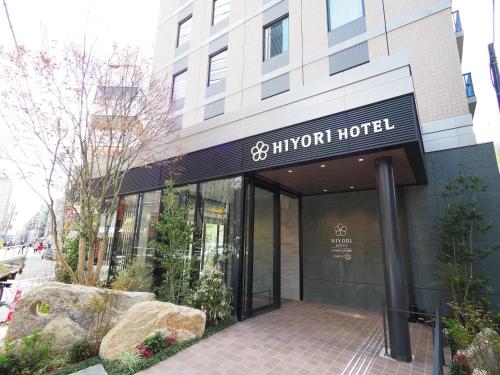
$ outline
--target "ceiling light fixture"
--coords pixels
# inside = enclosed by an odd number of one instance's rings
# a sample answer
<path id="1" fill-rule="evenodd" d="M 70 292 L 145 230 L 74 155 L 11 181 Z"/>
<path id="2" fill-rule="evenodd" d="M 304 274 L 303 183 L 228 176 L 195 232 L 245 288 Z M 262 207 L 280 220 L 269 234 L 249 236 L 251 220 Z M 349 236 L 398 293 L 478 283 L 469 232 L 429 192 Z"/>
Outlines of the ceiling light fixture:
<path id="1" fill-rule="evenodd" d="M 354 186 L 350 186 L 350 189 L 354 189 L 355 187 Z"/>
<path id="2" fill-rule="evenodd" d="M 358 158 L 358 162 L 363 162 L 364 160 L 364 158 Z"/>
<path id="3" fill-rule="evenodd" d="M 288 170 L 288 173 L 292 173 L 294 171 L 292 170 Z"/>
<path id="4" fill-rule="evenodd" d="M 326 166 L 327 165 L 323 164 L 319 166 L 322 168 L 325 168 Z"/>
<path id="5" fill-rule="evenodd" d="M 327 189 L 323 189 L 323 192 L 327 192 L 328 190 Z"/>

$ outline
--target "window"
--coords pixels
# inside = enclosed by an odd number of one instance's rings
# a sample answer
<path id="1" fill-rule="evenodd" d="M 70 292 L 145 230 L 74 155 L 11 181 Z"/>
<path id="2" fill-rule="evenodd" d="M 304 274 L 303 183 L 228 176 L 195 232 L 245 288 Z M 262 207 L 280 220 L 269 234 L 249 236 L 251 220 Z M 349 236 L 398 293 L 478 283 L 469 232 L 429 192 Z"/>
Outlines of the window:
<path id="1" fill-rule="evenodd" d="M 227 48 L 220 51 L 209 57 L 209 68 L 208 87 L 214 84 L 224 80 L 225 78 L 227 67 Z"/>
<path id="2" fill-rule="evenodd" d="M 212 24 L 213 25 L 214 25 L 218 23 L 228 17 L 231 10 L 231 0 L 214 0 L 213 3 Z"/>
<path id="3" fill-rule="evenodd" d="M 286 17 L 272 23 L 264 28 L 264 61 L 269 60 L 269 59 L 282 53 L 288 51 L 289 41 L 289 28 L 288 15 Z"/>
<path id="4" fill-rule="evenodd" d="M 189 16 L 179 23 L 178 30 L 177 47 L 178 47 L 185 44 L 189 42 L 191 34 L 192 22 L 192 15 Z"/>
<path id="5" fill-rule="evenodd" d="M 327 0 L 328 20 L 328 25 L 329 31 L 342 26 L 364 16 L 363 0 Z"/>
<path id="6" fill-rule="evenodd" d="M 173 80 L 172 98 L 173 100 L 177 100 L 185 98 L 186 91 L 187 77 L 187 69 L 174 75 Z"/>

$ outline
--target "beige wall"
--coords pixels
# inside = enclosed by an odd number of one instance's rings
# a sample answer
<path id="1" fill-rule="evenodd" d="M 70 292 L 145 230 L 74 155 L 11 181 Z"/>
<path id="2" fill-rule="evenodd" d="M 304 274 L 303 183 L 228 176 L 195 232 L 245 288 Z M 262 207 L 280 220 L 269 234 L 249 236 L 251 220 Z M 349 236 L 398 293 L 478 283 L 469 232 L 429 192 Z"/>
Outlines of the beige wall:
<path id="1" fill-rule="evenodd" d="M 290 92 L 307 91 L 307 87 L 330 80 L 328 55 L 359 42 L 368 40 L 370 61 L 367 65 L 374 66 L 387 58 L 387 43 L 384 31 L 382 3 L 378 0 L 365 0 L 367 32 L 353 40 L 328 49 L 327 18 L 325 0 L 289 0 L 290 28 L 289 66 L 262 76 L 262 32 L 264 7 L 279 2 L 274 0 L 265 3 L 260 0 L 233 0 L 228 39 L 229 68 L 227 74 L 225 93 L 214 97 L 213 102 L 225 96 L 225 112 L 217 121 L 221 123 L 230 123 L 234 113 L 261 106 L 265 108 L 269 99 L 261 101 L 261 82 L 285 72 L 290 73 Z M 385 0 L 389 48 L 391 55 L 404 52 L 408 56 L 421 124 L 467 114 L 469 112 L 462 79 L 459 56 L 451 20 L 451 2 L 436 0 Z M 213 37 L 210 33 L 211 0 L 162 0 L 155 57 L 155 69 L 160 74 L 170 76 L 176 59 L 175 48 L 178 17 L 177 12 L 184 7 L 193 7 L 193 30 L 188 57 L 188 85 L 185 106 L 179 114 L 183 115 L 183 127 L 205 130 L 203 118 L 204 106 L 210 102 L 205 96 L 208 62 L 208 46 Z M 353 74 L 367 67 L 351 68 Z"/>

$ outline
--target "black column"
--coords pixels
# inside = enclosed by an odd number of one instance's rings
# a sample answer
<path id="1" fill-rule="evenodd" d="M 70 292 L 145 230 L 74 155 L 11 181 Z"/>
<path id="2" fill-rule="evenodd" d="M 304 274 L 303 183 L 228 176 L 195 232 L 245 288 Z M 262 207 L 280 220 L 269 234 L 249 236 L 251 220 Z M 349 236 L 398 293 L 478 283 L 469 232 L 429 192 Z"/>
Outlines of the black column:
<path id="1" fill-rule="evenodd" d="M 410 362 L 412 360 L 410 342 L 408 317 L 406 313 L 397 312 L 393 310 L 406 310 L 407 304 L 406 304 L 403 268 L 399 238 L 397 210 L 392 161 L 392 157 L 379 157 L 375 161 L 377 186 L 379 201 L 380 224 L 384 265 L 384 273 L 386 296 L 386 302 L 388 309 L 388 322 L 391 356 L 400 361 Z"/>

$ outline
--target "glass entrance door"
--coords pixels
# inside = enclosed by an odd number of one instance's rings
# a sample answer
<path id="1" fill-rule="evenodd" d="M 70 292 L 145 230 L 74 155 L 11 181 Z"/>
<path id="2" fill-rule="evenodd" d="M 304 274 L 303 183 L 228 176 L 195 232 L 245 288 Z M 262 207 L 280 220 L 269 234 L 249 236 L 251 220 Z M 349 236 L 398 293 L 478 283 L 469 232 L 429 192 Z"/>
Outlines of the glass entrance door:
<path id="1" fill-rule="evenodd" d="M 252 309 L 253 311 L 274 305 L 274 278 L 275 264 L 274 260 L 276 251 L 274 218 L 275 214 L 274 203 L 274 193 L 256 186 L 254 197 L 254 223 L 253 244 L 252 297 Z"/>
<path id="2" fill-rule="evenodd" d="M 244 272 L 243 278 L 242 309 L 241 318 L 250 317 L 260 312 L 278 308 L 280 299 L 279 257 L 280 251 L 280 196 L 278 190 L 250 180 L 247 185 L 244 258 L 243 262 Z"/>

